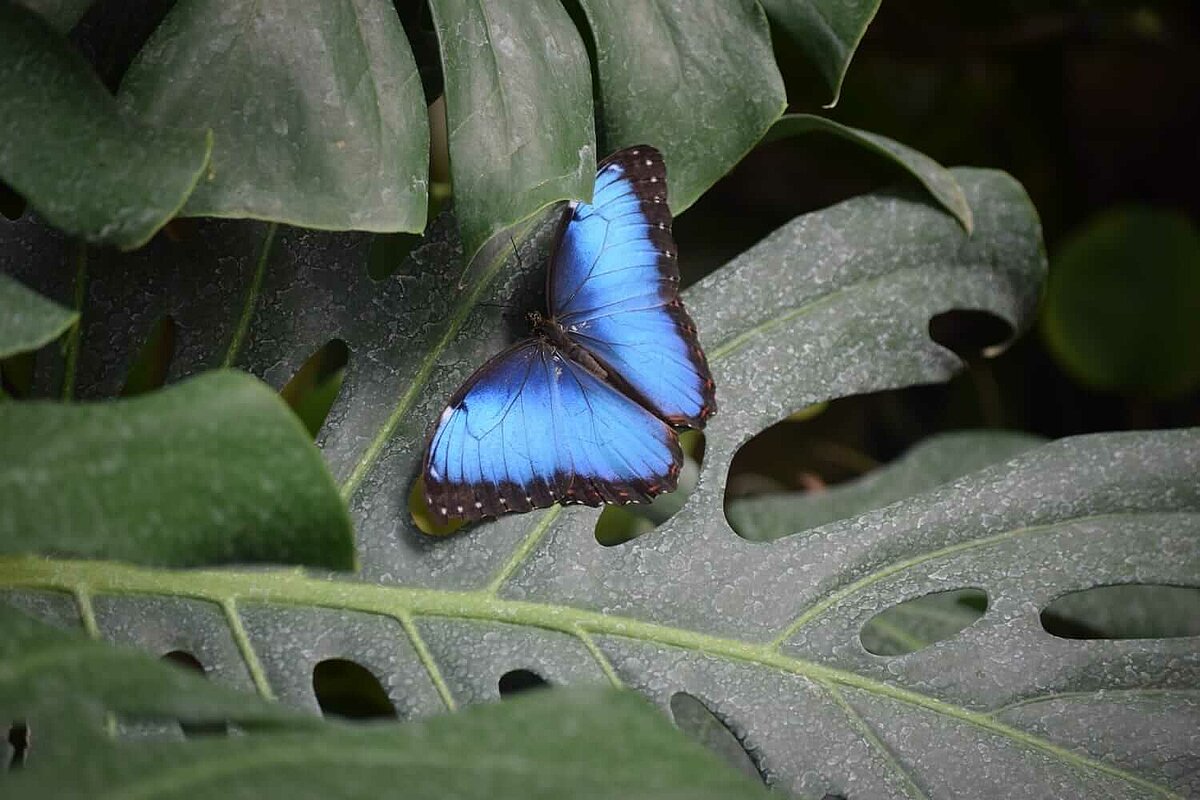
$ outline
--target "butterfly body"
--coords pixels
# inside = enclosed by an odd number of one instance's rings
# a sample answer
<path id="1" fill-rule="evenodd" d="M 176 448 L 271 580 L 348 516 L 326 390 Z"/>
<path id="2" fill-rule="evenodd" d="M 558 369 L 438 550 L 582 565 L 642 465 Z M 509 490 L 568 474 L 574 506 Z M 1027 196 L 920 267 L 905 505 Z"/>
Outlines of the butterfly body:
<path id="1" fill-rule="evenodd" d="M 700 428 L 715 411 L 714 386 L 692 322 L 678 297 L 678 270 L 666 199 L 665 167 L 657 150 L 643 146 L 620 151 L 599 164 L 593 203 L 572 203 L 565 207 L 546 282 L 550 315 L 530 314 L 534 335 L 498 354 L 477 370 L 453 396 L 432 430 L 424 466 L 426 500 L 435 519 L 476 519 L 563 503 L 600 504 L 644 502 L 675 489 L 683 458 L 673 426 Z"/>

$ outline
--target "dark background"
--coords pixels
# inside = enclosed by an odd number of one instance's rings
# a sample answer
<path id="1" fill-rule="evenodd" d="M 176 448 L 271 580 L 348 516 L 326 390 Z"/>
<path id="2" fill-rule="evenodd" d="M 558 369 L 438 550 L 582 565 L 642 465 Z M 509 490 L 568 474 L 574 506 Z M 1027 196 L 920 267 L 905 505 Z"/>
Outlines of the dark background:
<path id="1" fill-rule="evenodd" d="M 1200 207 L 1196 181 L 1200 164 L 1200 3 L 966 2 L 959 0 L 885 0 L 851 64 L 838 107 L 822 112 L 829 95 L 798 55 L 779 50 L 793 111 L 825 113 L 839 121 L 889 136 L 948 165 L 986 166 L 1007 170 L 1026 187 L 1041 217 L 1053 275 L 1061 269 L 1064 283 L 1043 303 L 1042 320 L 996 359 L 980 358 L 981 347 L 1005 339 L 1004 327 L 966 314 L 944 320 L 935 335 L 970 359 L 972 367 L 949 384 L 840 400 L 809 420 L 783 422 L 743 448 L 731 477 L 730 495 L 839 482 L 892 458 L 932 432 L 955 428 L 1005 427 L 1056 437 L 1096 431 L 1200 425 L 1200 252 L 1163 244 L 1162 226 L 1192 234 Z M 813 135 L 760 147 L 675 223 L 686 281 L 695 281 L 794 216 L 903 179 L 899 172 L 854 146 L 827 136 Z M 1043 330 L 1049 302 L 1072 317 L 1077 328 L 1098 335 L 1092 361 L 1130 362 L 1138 368 L 1114 379 L 1096 378 L 1105 366 L 1050 351 Z M 1124 246 L 1105 240 L 1061 266 L 1073 237 L 1088 242 L 1090 226 L 1108 212 Z M 1125 223 L 1131 214 L 1145 223 Z"/>

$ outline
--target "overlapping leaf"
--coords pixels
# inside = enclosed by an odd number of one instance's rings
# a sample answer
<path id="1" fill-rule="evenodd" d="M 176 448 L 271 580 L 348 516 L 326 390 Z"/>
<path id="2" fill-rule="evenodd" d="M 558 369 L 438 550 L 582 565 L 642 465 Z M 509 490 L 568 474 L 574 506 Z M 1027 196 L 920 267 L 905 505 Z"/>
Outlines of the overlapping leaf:
<path id="1" fill-rule="evenodd" d="M 0 176 L 26 198 L 32 207 L 49 222 L 88 241 L 113 243 L 123 248 L 137 247 L 149 239 L 185 202 L 208 160 L 212 140 L 202 125 L 193 129 L 153 125 L 121 110 L 80 55 L 39 16 L 18 4 L 0 3 L 0 146 Z"/>
<path id="2" fill-rule="evenodd" d="M 122 105 L 161 125 L 214 130 L 215 141 L 211 163 L 181 212 L 186 215 L 264 219 L 324 229 L 420 232 L 425 224 L 427 201 L 428 128 L 420 81 L 413 55 L 391 3 L 380 0 L 351 0 L 231 4 L 214 0 L 185 0 L 175 3 L 121 82 Z"/>
<path id="3" fill-rule="evenodd" d="M 46 299 L 3 274 L 0 274 L 0 358 L 5 358 L 15 354 L 37 349 L 59 336 L 77 320 L 78 314 Z"/>
<path id="4" fill-rule="evenodd" d="M 18 769 L 7 771 L 9 742 L 0 743 L 0 786 L 7 795 L 39 797 L 170 796 L 225 798 L 233 792 L 248 796 L 335 799 L 392 797 L 531 798 L 657 798 L 674 794 L 699 798 L 756 798 L 765 794 L 754 782 L 725 768 L 634 695 L 611 690 L 557 691 L 463 714 L 402 726 L 366 726 L 355 729 L 318 720 L 282 706 L 217 685 L 131 649 L 116 647 L 38 623 L 0 602 L 0 719 L 21 721 L 31 744 Z M 155 723 L 172 727 L 176 722 L 234 722 L 250 736 L 210 736 L 188 742 L 113 739 L 106 730 L 108 715 L 114 712 L 124 725 Z"/>
<path id="5" fill-rule="evenodd" d="M 336 569 L 354 568 L 350 522 L 323 463 L 297 420 L 278 397 L 253 378 L 231 371 L 209 373 L 163 391 L 114 403 L 67 404 L 35 401 L 5 404 L 0 411 L 0 438 L 6 449 L 0 467 L 0 553 L 50 552 L 63 557 L 115 558 L 168 567 L 277 560 Z"/>

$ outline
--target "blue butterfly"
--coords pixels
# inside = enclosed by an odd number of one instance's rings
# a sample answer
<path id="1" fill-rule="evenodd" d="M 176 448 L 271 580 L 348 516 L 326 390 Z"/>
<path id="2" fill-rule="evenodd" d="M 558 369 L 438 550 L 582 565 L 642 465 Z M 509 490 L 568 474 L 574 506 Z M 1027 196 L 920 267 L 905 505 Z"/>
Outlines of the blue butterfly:
<path id="1" fill-rule="evenodd" d="M 515 344 L 480 367 L 453 396 L 431 432 L 423 473 L 428 507 L 439 523 L 451 518 L 471 520 L 546 507 L 555 503 L 591 505 L 644 502 L 675 489 L 683 457 L 673 425 L 701 429 L 716 409 L 714 384 L 694 326 L 678 296 L 679 271 L 666 196 L 666 169 L 659 151 L 647 145 L 619 150 L 598 165 L 592 204 L 572 202 L 564 210 L 547 276 L 548 319 L 533 314 L 535 336 Z"/>

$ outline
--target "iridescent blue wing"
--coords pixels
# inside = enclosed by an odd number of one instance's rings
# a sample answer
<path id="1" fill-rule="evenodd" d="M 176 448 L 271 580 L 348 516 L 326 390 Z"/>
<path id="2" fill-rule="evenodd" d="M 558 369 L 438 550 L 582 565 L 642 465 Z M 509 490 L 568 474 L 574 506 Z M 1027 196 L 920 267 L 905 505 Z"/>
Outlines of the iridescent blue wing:
<path id="1" fill-rule="evenodd" d="M 642 502 L 675 489 L 682 458 L 676 435 L 668 425 L 542 340 L 530 339 L 505 350 L 476 371 L 451 400 L 432 432 L 424 467 L 426 499 L 432 513 L 443 523 L 449 517 L 472 519 L 546 507 L 556 502 L 589 504 Z"/>
<path id="2" fill-rule="evenodd" d="M 591 353 L 611 374 L 613 382 L 669 423 L 698 428 L 716 411 L 714 384 L 693 323 L 678 296 L 679 275 L 676 248 L 671 232 L 671 216 L 666 200 L 666 170 L 660 153 L 650 146 L 640 146 L 618 151 L 599 165 L 592 204 L 573 203 L 564 213 L 559 242 L 552 258 L 548 280 L 549 312 L 567 331 L 571 338 Z"/>

